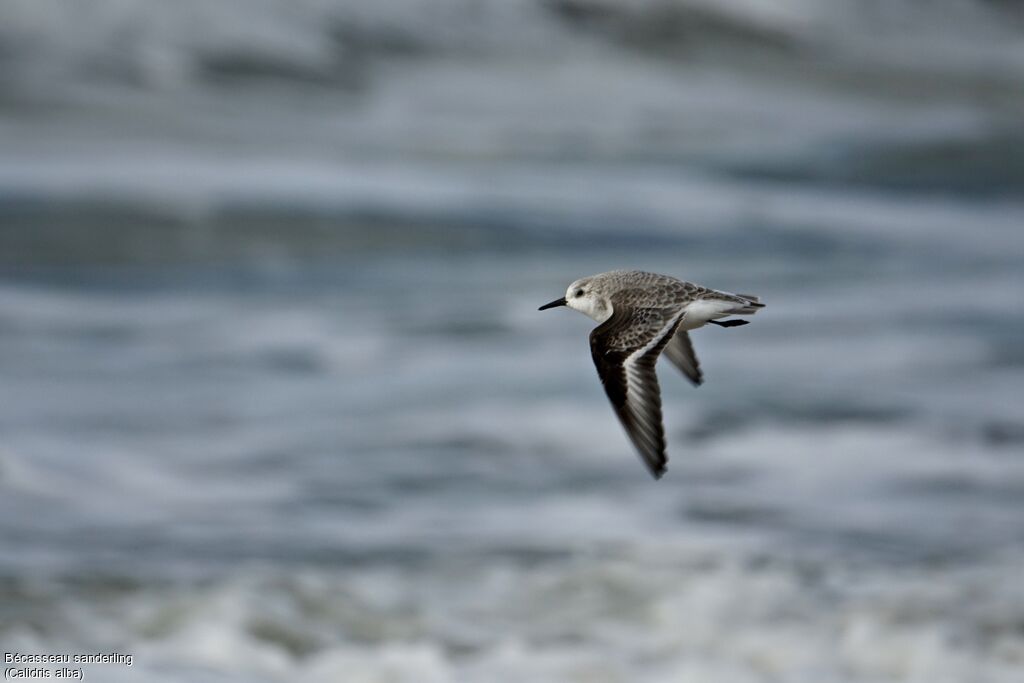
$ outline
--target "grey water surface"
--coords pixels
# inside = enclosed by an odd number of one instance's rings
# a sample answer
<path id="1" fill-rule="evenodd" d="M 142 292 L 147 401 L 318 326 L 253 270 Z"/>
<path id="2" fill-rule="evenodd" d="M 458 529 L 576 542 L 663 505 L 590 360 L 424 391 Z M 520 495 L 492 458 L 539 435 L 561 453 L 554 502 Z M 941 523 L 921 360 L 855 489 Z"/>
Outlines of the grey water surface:
<path id="1" fill-rule="evenodd" d="M 133 666 L 86 664 L 86 679 L 109 681 L 433 681 L 1018 682 L 1024 658 L 1024 18 L 1012 2 L 595 1 L 95 2 L 0 0 L 0 648 L 7 652 L 132 652 Z M 670 459 L 667 477 L 652 482 L 614 419 L 589 358 L 589 320 L 568 310 L 536 311 L 579 276 L 614 268 L 642 268 L 761 297 L 768 305 L 747 327 L 694 332 L 707 383 L 695 390 L 669 364 L 660 367 Z"/>

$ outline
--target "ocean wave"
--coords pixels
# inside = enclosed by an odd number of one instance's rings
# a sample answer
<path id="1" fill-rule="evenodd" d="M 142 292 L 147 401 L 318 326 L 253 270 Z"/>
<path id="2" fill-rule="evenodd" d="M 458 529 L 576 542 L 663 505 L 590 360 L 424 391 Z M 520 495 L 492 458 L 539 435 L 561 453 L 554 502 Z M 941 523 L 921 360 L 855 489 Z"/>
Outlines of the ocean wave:
<path id="1" fill-rule="evenodd" d="M 1017 589 L 1020 558 L 1011 553 L 986 567 L 935 566 L 916 570 L 840 568 L 740 551 L 726 557 L 713 545 L 667 543 L 632 548 L 628 553 L 599 553 L 531 566 L 508 566 L 453 557 L 445 564 L 416 569 L 382 568 L 344 572 L 241 569 L 214 580 L 172 583 L 144 582 L 112 576 L 78 580 L 4 580 L 0 585 L 7 617 L 0 627 L 8 651 L 126 652 L 133 654 L 133 666 L 89 665 L 85 672 L 109 681 L 287 681 L 458 681 L 658 681 L 693 676 L 702 680 L 761 681 L 766 674 L 779 681 L 829 680 L 842 683 L 872 680 L 957 682 L 972 678 L 998 683 L 1017 681 L 1024 641 L 1018 625 L 1024 615 L 1024 595 Z"/>
<path id="2" fill-rule="evenodd" d="M 1013 4 L 972 1 L 865 3 L 739 0 L 646 0 L 624 4 L 599 0 L 531 0 L 356 2 L 310 0 L 247 2 L 235 0 L 163 2 L 104 0 L 90 3 L 89 12 L 79 12 L 76 0 L 4 0 L 0 5 L 0 53 L 7 80 L 37 89 L 81 79 L 155 87 L 265 80 L 358 85 L 369 74 L 368 67 L 378 59 L 566 54 L 594 40 L 624 49 L 693 58 L 708 50 L 716 59 L 757 58 L 761 51 L 808 51 L 840 60 L 868 56 L 924 70 L 931 59 L 941 63 L 948 42 L 964 47 L 966 38 L 985 37 L 975 48 L 958 50 L 957 58 L 971 57 L 975 70 L 995 64 L 1020 66 L 1013 45 L 1024 22 L 1019 8 Z M 901 51 L 878 49 L 880 40 L 899 34 Z"/>
<path id="3" fill-rule="evenodd" d="M 837 143 L 824 155 L 788 160 L 739 161 L 723 167 L 727 172 L 743 178 L 808 183 L 834 187 L 862 187 L 901 191 L 926 192 L 935 196 L 957 195 L 978 198 L 1019 197 L 1024 185 L 1024 138 L 1013 128 L 1003 130 L 997 125 L 991 130 L 970 135 L 942 136 L 933 139 L 844 144 Z"/>
<path id="4" fill-rule="evenodd" d="M 553 248 L 610 249 L 629 244 L 633 250 L 655 251 L 668 246 L 722 258 L 741 242 L 749 252 L 766 249 L 800 258 L 846 255 L 959 259 L 965 253 L 994 260 L 1010 258 L 1010 245 L 1019 243 L 1023 204 L 1011 198 L 995 203 L 972 203 L 944 197 L 925 202 L 916 194 L 900 195 L 868 188 L 823 190 L 811 183 L 755 182 L 678 169 L 576 166 L 555 168 L 526 164 L 434 166 L 420 163 L 362 165 L 284 161 L 253 164 L 236 160 L 180 157 L 150 164 L 139 160 L 96 168 L 92 163 L 37 159 L 0 165 L 0 261 L 10 265 L 244 261 L 265 262 L 335 258 L 361 251 L 445 250 L 482 251 Z"/>

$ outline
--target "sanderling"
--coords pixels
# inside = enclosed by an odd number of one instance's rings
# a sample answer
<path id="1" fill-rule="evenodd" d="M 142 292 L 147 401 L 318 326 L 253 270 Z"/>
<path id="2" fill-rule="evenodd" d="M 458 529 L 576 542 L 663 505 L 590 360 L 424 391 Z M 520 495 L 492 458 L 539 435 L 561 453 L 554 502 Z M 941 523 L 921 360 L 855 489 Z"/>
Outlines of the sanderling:
<path id="1" fill-rule="evenodd" d="M 654 365 L 662 351 L 694 385 L 702 384 L 703 376 L 687 332 L 710 323 L 723 327 L 746 325 L 748 320 L 719 320 L 730 315 L 751 315 L 764 306 L 756 296 L 723 292 L 667 276 L 639 271 L 611 271 L 575 280 L 568 288 L 565 296 L 542 306 L 538 310 L 567 305 L 601 323 L 589 334 L 592 356 L 607 395 L 628 436 L 656 480 L 664 474 L 667 462 L 659 386 Z"/>

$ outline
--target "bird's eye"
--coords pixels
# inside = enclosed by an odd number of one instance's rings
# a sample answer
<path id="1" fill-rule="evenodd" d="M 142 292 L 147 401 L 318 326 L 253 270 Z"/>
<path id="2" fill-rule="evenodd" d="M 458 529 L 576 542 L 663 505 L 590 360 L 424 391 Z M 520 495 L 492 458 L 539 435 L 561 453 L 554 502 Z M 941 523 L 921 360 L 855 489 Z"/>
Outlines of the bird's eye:
<path id="1" fill-rule="evenodd" d="M 575 297 L 579 297 L 583 296 L 584 292 L 585 291 L 581 288 L 577 289 L 574 295 Z"/>

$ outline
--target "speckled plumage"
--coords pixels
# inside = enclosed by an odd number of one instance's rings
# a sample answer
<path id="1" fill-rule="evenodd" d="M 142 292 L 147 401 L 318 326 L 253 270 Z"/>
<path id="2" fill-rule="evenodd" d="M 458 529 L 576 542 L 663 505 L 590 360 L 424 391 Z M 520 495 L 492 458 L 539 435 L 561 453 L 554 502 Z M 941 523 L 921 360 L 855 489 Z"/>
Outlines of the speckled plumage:
<path id="1" fill-rule="evenodd" d="M 593 292 L 609 297 L 614 297 L 615 302 L 629 306 L 642 307 L 659 307 L 682 306 L 699 299 L 727 301 L 746 306 L 752 303 L 757 303 L 757 298 L 743 295 L 736 295 L 708 288 L 691 282 L 683 281 L 673 277 L 642 271 L 615 270 L 579 279 L 571 286 L 589 286 Z"/>
<path id="2" fill-rule="evenodd" d="M 564 297 L 540 308 L 565 305 L 584 313 L 600 323 L 590 334 L 592 357 L 608 397 L 629 438 L 654 477 L 659 479 L 664 473 L 667 462 L 659 385 L 654 368 L 658 357 L 663 353 L 696 385 L 702 384 L 703 377 L 687 331 L 709 324 L 729 315 L 751 315 L 764 306 L 756 296 L 728 293 L 663 275 L 648 272 L 617 270 L 582 278 L 570 284 Z"/>

